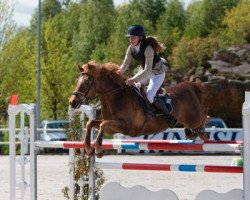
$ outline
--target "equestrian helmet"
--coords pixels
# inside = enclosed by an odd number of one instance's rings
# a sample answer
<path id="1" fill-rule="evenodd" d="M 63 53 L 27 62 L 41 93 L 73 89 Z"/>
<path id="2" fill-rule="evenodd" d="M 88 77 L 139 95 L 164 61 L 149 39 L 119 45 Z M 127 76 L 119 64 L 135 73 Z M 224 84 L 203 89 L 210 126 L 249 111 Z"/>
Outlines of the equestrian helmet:
<path id="1" fill-rule="evenodd" d="M 133 25 L 129 27 L 127 33 L 126 37 L 127 35 L 127 37 L 136 36 L 145 36 L 145 32 L 143 27 L 139 25 Z"/>

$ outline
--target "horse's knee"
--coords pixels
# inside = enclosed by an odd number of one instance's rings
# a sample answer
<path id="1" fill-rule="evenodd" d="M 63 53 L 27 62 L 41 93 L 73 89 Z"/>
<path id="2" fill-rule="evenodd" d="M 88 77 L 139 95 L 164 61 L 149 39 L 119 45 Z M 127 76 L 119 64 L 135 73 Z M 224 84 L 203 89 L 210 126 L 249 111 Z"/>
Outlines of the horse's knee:
<path id="1" fill-rule="evenodd" d="M 86 123 L 86 127 L 87 129 L 91 127 L 92 120 L 90 120 Z"/>
<path id="2" fill-rule="evenodd" d="M 108 123 L 108 121 L 104 121 L 100 124 L 99 128 L 100 126 L 100 131 L 104 131 L 107 127 L 108 128 L 109 121 Z"/>

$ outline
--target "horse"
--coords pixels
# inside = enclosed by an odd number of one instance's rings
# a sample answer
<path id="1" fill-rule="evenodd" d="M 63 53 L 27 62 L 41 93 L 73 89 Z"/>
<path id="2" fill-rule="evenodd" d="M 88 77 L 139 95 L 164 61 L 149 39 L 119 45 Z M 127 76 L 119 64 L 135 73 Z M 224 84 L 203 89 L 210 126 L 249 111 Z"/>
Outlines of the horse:
<path id="1" fill-rule="evenodd" d="M 87 154 L 94 154 L 98 157 L 102 157 L 104 153 L 102 146 L 103 133 L 113 134 L 118 133 L 134 137 L 144 135 L 159 133 L 169 128 L 165 115 L 147 115 L 138 100 L 138 96 L 131 86 L 126 85 L 124 77 L 118 73 L 119 65 L 112 63 L 99 64 L 92 61 L 79 67 L 80 73 L 74 92 L 69 99 L 69 103 L 72 109 L 79 108 L 83 104 L 87 104 L 97 97 L 99 99 L 101 106 L 102 119 L 88 121 L 86 125 L 85 141 L 85 145 L 84 149 Z M 205 89 L 201 83 L 196 83 L 186 81 L 167 88 L 168 93 L 172 99 L 172 103 L 173 109 L 172 114 L 179 123 L 183 124 L 186 136 L 189 139 L 194 139 L 198 136 L 204 140 L 208 139 L 204 128 L 207 117 L 206 110 L 203 105 L 203 98 Z M 95 128 L 99 130 L 97 136 L 96 135 L 95 147 L 91 146 L 91 128 Z"/>

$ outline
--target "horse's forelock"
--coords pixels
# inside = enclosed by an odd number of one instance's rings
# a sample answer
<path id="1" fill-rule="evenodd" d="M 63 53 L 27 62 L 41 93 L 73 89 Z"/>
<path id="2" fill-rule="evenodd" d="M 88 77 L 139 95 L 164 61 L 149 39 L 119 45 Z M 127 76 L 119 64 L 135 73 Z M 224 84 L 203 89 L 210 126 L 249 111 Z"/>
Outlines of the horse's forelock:
<path id="1" fill-rule="evenodd" d="M 82 65 L 83 73 L 85 73 L 89 74 L 93 76 L 96 76 L 98 73 L 98 69 L 99 71 L 100 64 L 93 62 L 95 61 L 91 61 L 86 64 Z"/>

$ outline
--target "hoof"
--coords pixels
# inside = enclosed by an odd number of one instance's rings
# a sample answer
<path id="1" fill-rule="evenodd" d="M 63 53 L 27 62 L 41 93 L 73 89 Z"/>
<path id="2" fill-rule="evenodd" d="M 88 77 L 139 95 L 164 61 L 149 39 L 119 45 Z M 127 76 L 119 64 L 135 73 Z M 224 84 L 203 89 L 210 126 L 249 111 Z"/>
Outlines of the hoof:
<path id="1" fill-rule="evenodd" d="M 191 130 L 190 129 L 186 129 L 185 127 L 184 132 L 185 130 L 185 135 L 186 139 L 193 140 L 197 138 L 197 134 Z"/>
<path id="2" fill-rule="evenodd" d="M 97 158 L 102 158 L 104 154 L 104 150 L 102 150 L 95 153 L 95 154 Z"/>
<path id="3" fill-rule="evenodd" d="M 209 140 L 209 138 L 207 134 L 203 132 L 199 132 L 198 135 L 200 138 L 200 139 L 205 141 Z"/>
<path id="4" fill-rule="evenodd" d="M 87 155 L 94 155 L 95 153 L 95 149 L 91 147 L 90 148 L 86 148 L 84 149 Z"/>
<path id="5" fill-rule="evenodd" d="M 195 140 L 197 138 L 196 134 L 188 134 L 190 135 L 186 135 L 186 139 L 191 140 Z"/>

